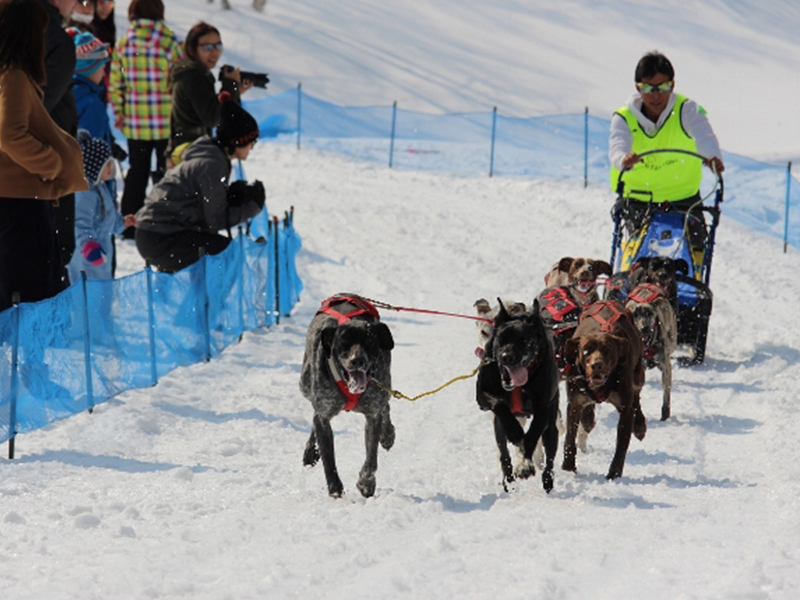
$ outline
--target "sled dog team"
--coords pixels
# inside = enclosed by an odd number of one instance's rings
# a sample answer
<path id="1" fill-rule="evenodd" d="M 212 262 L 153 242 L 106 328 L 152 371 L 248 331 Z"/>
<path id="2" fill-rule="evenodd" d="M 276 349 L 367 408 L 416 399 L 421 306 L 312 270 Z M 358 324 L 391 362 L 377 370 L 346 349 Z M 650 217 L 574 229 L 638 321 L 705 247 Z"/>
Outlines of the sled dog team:
<path id="1" fill-rule="evenodd" d="M 577 449 L 586 450 L 586 438 L 595 425 L 595 405 L 607 402 L 619 411 L 615 451 L 606 478 L 621 477 L 632 433 L 641 441 L 648 429 L 639 399 L 647 368 L 660 368 L 663 393 L 661 420 L 670 417 L 671 356 L 677 345 L 676 302 L 676 264 L 671 258 L 641 258 L 630 271 L 605 280 L 603 298 L 598 292 L 598 277 L 611 275 L 611 266 L 603 260 L 564 257 L 545 276 L 546 289 L 528 306 L 522 302 L 498 299 L 495 306 L 483 298 L 476 301 L 478 329 L 476 400 L 480 409 L 492 412 L 504 490 L 517 479 L 529 479 L 540 468 L 543 487 L 548 493 L 553 489 L 555 457 L 563 424 L 559 406 L 559 383 L 565 381 L 567 396 L 566 428 L 561 469 L 575 472 Z M 313 425 L 303 456 L 303 464 L 311 467 L 321 459 L 330 496 L 341 497 L 344 488 L 336 466 L 331 419 L 343 410 L 361 413 L 365 418 L 366 457 L 356 484 L 364 498 L 375 493 L 378 445 L 389 451 L 396 437 L 390 414 L 392 334 L 371 302 L 355 294 L 338 294 L 325 300 L 309 325 L 299 387 L 314 408 Z"/>

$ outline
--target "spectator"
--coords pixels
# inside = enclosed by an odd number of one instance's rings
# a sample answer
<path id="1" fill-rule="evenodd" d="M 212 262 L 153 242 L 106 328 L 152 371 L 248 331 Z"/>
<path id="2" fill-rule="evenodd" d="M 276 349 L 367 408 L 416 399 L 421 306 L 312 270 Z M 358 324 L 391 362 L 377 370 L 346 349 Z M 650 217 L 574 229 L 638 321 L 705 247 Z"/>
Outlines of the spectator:
<path id="1" fill-rule="evenodd" d="M 202 247 L 207 254 L 214 255 L 226 250 L 231 238 L 218 234 L 219 230 L 231 227 L 258 214 L 263 207 L 265 199 L 264 187 L 259 180 L 250 185 L 243 181 L 228 184 L 232 159 L 246 160 L 259 134 L 258 125 L 253 117 L 233 101 L 227 92 L 221 92 L 220 99 L 224 102 L 215 137 L 204 136 L 192 143 L 185 152 L 182 163 L 168 171 L 163 180 L 152 189 L 143 208 L 136 215 L 137 225 L 136 244 L 141 256 L 163 272 L 175 272 L 196 262 Z"/>
<path id="2" fill-rule="evenodd" d="M 69 16 L 67 26 L 70 28 L 76 28 L 82 31 L 91 31 L 91 27 L 94 17 L 96 0 L 84 0 L 80 1 L 76 0 Z"/>
<path id="3" fill-rule="evenodd" d="M 56 124 L 44 105 L 41 85 L 46 76 L 45 57 L 45 41 L 49 15 L 43 4 L 32 0 L 0 0 L 0 179 L 3 183 L 0 201 L 0 311 L 11 307 L 13 293 L 18 292 L 23 302 L 38 301 L 58 294 L 66 285 L 62 276 L 64 269 L 55 228 L 54 203 L 66 194 L 89 188 L 83 175 L 82 157 L 77 142 Z"/>
<path id="4" fill-rule="evenodd" d="M 74 45 L 70 37 L 63 28 L 63 23 L 71 14 L 77 0 L 38 0 L 46 10 L 49 20 L 45 38 L 45 61 L 46 77 L 43 86 L 45 108 L 58 126 L 72 136 L 76 136 L 78 117 L 72 87 L 72 77 L 76 61 Z M 74 252 L 74 195 L 67 194 L 58 201 L 55 208 L 56 227 L 63 266 L 67 264 Z M 62 275 L 66 281 L 67 274 L 65 270 Z"/>
<path id="5" fill-rule="evenodd" d="M 206 22 L 199 22 L 192 27 L 186 36 L 185 45 L 186 56 L 173 66 L 171 73 L 172 91 L 172 110 L 170 122 L 170 167 L 178 163 L 182 152 L 193 141 L 204 135 L 210 135 L 214 126 L 220 121 L 220 104 L 215 88 L 215 77 L 213 71 L 223 51 L 223 46 L 219 30 Z M 222 80 L 222 90 L 229 92 L 234 102 L 239 103 L 239 90 L 243 93 L 253 86 L 250 80 L 241 81 L 239 68 L 224 72 Z"/>
<path id="6" fill-rule="evenodd" d="M 114 4 L 113 0 L 97 0 L 95 6 L 95 12 L 91 27 L 92 33 L 103 42 L 113 47 L 116 42 L 116 28 L 114 20 Z"/>
<path id="7" fill-rule="evenodd" d="M 68 33 L 73 36 L 73 40 L 76 48 L 76 64 L 74 76 L 74 92 L 78 114 L 78 125 L 80 129 L 87 130 L 93 137 L 101 139 L 110 146 L 113 140 L 110 124 L 104 101 L 105 91 L 103 85 L 104 67 L 110 60 L 110 50 L 108 45 L 103 43 L 90 32 L 81 32 L 76 29 L 67 29 Z"/>
<path id="8" fill-rule="evenodd" d="M 88 277 L 94 279 L 112 279 L 113 245 L 113 235 L 121 233 L 126 226 L 135 226 L 135 217 L 131 215 L 122 216 L 118 210 L 114 199 L 106 182 L 112 179 L 114 174 L 114 164 L 110 146 L 104 140 L 93 137 L 87 130 L 79 130 L 78 138 L 83 156 L 85 174 L 89 184 L 89 190 L 76 193 L 76 205 L 75 228 L 76 250 L 68 266 L 71 281 L 77 281 L 81 271 L 85 271 Z"/>
<path id="9" fill-rule="evenodd" d="M 156 156 L 156 169 L 152 176 L 154 184 L 160 180 L 166 168 L 166 152 L 169 135 L 169 117 L 171 110 L 171 96 L 169 92 L 168 77 L 170 66 L 181 57 L 181 47 L 174 33 L 164 22 L 164 6 L 161 0 L 131 0 L 128 10 L 130 26 L 115 48 L 112 61 L 109 95 L 115 113 L 115 125 L 127 137 L 130 166 L 126 176 L 121 204 L 123 214 L 135 213 L 143 204 L 151 169 L 152 154 Z M 133 239 L 134 228 L 127 228 L 123 234 L 124 238 Z"/>

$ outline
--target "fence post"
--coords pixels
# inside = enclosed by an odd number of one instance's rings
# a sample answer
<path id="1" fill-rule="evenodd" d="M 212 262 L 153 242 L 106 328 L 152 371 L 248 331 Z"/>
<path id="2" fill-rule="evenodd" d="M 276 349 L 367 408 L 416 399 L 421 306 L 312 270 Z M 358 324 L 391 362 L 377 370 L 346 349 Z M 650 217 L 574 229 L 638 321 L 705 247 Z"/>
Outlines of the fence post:
<path id="1" fill-rule="evenodd" d="M 492 126 L 491 141 L 490 168 L 489 173 L 489 177 L 493 176 L 494 153 L 495 147 L 496 126 L 497 112 L 497 108 L 495 105 L 493 108 Z"/>
<path id="2" fill-rule="evenodd" d="M 393 164 L 393 153 L 395 134 L 396 123 L 397 101 L 395 100 L 393 104 L 392 121 L 390 143 L 389 168 L 392 168 Z"/>
<path id="3" fill-rule="evenodd" d="M 87 284 L 87 279 L 86 272 L 81 270 L 81 283 L 83 300 L 84 340 L 85 373 L 86 379 L 87 398 L 89 405 L 89 412 L 92 413 L 94 406 L 91 367 L 91 341 L 89 319 Z"/>
<path id="4" fill-rule="evenodd" d="M 157 384 L 157 362 L 155 340 L 155 328 L 154 305 L 154 301 L 152 281 L 153 274 L 151 265 L 149 259 L 145 265 L 146 277 L 146 285 L 148 308 L 148 323 L 149 343 L 151 359 L 151 378 L 153 387 Z"/>
<path id="5" fill-rule="evenodd" d="M 274 243 L 275 267 L 275 312 L 276 324 L 280 324 L 281 307 L 280 304 L 280 266 L 279 245 L 278 222 L 278 217 L 273 215 Z"/>
<path id="6" fill-rule="evenodd" d="M 205 362 L 210 361 L 211 354 L 210 333 L 210 321 L 209 298 L 206 271 L 207 267 L 207 262 L 205 248 L 200 247 L 198 251 L 199 253 L 200 273 L 201 279 L 200 284 L 201 288 L 199 291 L 203 300 L 202 307 L 202 314 L 204 330 L 205 344 Z"/>
<path id="7" fill-rule="evenodd" d="M 301 88 L 301 84 L 299 81 L 297 88 L 297 150 L 300 150 L 301 146 L 301 101 L 302 93 Z"/>
<path id="8" fill-rule="evenodd" d="M 245 255 L 244 235 L 242 227 L 240 224 L 238 228 L 240 251 L 241 257 L 239 263 L 238 284 L 239 282 L 239 320 L 240 332 L 237 340 L 241 341 L 245 329 L 244 306 L 245 286 L 244 288 Z"/>
<path id="9" fill-rule="evenodd" d="M 784 253 L 787 253 L 788 245 L 789 218 L 791 182 L 792 177 L 791 172 L 792 162 L 789 160 L 787 167 L 787 181 L 786 190 L 785 213 L 784 242 Z"/>
<path id="10" fill-rule="evenodd" d="M 20 322 L 20 295 L 17 291 L 12 294 L 12 300 L 14 313 L 13 320 L 13 336 L 12 355 L 10 397 L 9 426 L 8 455 L 9 460 L 13 460 L 15 453 L 16 417 L 19 381 L 18 366 L 19 336 Z"/>
<path id="11" fill-rule="evenodd" d="M 589 137 L 588 128 L 589 118 L 588 120 L 589 111 L 588 107 L 589 106 L 585 107 L 584 120 L 584 188 L 588 187 L 588 157 Z"/>

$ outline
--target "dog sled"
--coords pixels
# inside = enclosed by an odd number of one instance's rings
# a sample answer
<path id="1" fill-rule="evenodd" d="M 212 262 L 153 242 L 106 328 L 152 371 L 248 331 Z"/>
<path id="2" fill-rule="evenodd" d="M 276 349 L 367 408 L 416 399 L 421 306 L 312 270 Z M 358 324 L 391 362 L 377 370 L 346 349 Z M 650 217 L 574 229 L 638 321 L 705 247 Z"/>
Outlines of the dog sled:
<path id="1" fill-rule="evenodd" d="M 722 176 L 718 173 L 712 190 L 700 198 L 692 210 L 704 216 L 703 221 L 690 213 L 681 212 L 668 202 L 652 203 L 652 192 L 627 188 L 624 179 L 625 171 L 621 171 L 617 183 L 617 201 L 613 210 L 614 228 L 610 263 L 615 274 L 609 281 L 609 286 L 617 288 L 616 295 L 624 298 L 627 294 L 627 276 L 640 259 L 648 257 L 668 257 L 676 262 L 677 295 L 672 300 L 678 322 L 678 346 L 689 351 L 677 357 L 681 364 L 699 364 L 704 361 L 709 322 L 713 303 L 713 295 L 709 286 L 716 231 L 720 218 L 724 187 Z M 659 153 L 679 154 L 681 160 L 707 160 L 702 155 L 689 151 L 677 149 L 658 149 L 640 153 L 641 157 Z M 631 201 L 647 203 L 644 211 L 639 210 L 637 215 L 631 209 Z M 713 195 L 713 206 L 703 203 Z M 698 244 L 698 233 L 702 242 Z"/>

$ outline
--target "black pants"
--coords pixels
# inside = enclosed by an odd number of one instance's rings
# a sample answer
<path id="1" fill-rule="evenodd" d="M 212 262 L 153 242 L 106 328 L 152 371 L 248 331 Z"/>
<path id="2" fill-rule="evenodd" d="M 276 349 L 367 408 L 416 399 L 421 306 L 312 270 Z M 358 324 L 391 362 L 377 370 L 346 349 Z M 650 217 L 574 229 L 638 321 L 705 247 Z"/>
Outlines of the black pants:
<path id="1" fill-rule="evenodd" d="M 62 276 L 68 287 L 69 283 L 66 266 L 70 261 L 75 250 L 75 198 L 74 194 L 70 194 L 59 199 L 58 204 L 53 210 L 55 219 L 55 229 L 61 256 L 61 260 L 64 267 Z"/>
<path id="2" fill-rule="evenodd" d="M 215 233 L 205 232 L 187 231 L 171 234 L 164 234 L 138 229 L 135 238 L 138 251 L 142 257 L 161 272 L 173 273 L 199 261 L 199 249 L 203 248 L 208 255 L 215 255 L 224 251 L 230 243 L 231 239 Z"/>
<path id="3" fill-rule="evenodd" d="M 148 182 L 151 175 L 151 159 L 154 151 L 156 155 L 156 169 L 152 174 L 154 184 L 161 180 L 166 170 L 166 158 L 165 153 L 169 139 L 162 140 L 128 140 L 130 168 L 126 174 L 121 202 L 121 211 L 123 215 L 134 214 L 143 206 Z M 127 228 L 123 234 L 125 238 L 130 239 L 134 238 L 134 228 Z"/>
<path id="4" fill-rule="evenodd" d="M 32 199 L 16 199 L 0 198 L 0 312 L 12 306 L 12 294 L 18 291 L 21 302 L 34 302 L 55 296 L 67 287 L 61 275 L 64 271 L 59 244 L 55 230 L 55 216 L 52 202 Z"/>
<path id="5" fill-rule="evenodd" d="M 651 211 L 660 208 L 667 208 L 681 213 L 688 222 L 687 230 L 690 244 L 693 249 L 703 249 L 707 235 L 704 213 L 699 193 L 693 197 L 678 201 L 664 203 L 664 205 L 641 202 L 630 199 L 623 210 L 623 217 L 627 231 L 631 235 L 638 231 Z"/>

